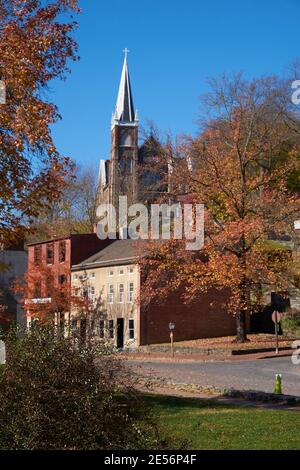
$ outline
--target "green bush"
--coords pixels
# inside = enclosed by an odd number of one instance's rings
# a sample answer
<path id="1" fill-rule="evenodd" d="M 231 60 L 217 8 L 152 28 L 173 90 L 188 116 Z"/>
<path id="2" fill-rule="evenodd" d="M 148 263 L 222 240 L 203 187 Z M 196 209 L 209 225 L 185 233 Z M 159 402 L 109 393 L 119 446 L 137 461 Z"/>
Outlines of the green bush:
<path id="1" fill-rule="evenodd" d="M 0 376 L 0 449 L 70 449 L 74 450 L 97 449 L 142 449 L 158 447 L 157 434 L 140 397 L 125 381 L 123 368 L 116 358 L 106 354 L 100 354 L 95 362 L 97 351 L 79 346 L 53 332 L 52 328 L 35 327 L 21 336 L 10 333 L 6 339 L 7 351 L 7 363 Z"/>
<path id="2" fill-rule="evenodd" d="M 286 313 L 288 314 L 284 314 L 281 320 L 281 327 L 284 335 L 291 336 L 300 336 L 300 317 L 299 313 Z"/>

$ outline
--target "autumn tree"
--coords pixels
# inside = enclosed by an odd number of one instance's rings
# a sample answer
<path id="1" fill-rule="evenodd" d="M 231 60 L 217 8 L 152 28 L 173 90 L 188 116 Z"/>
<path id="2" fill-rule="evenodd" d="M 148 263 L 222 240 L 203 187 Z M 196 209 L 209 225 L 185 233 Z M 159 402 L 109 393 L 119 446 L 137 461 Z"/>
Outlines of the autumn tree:
<path id="1" fill-rule="evenodd" d="M 246 341 L 246 320 L 256 302 L 263 286 L 273 290 L 287 289 L 294 281 L 290 274 L 291 254 L 277 241 L 293 232 L 293 222 L 299 216 L 300 198 L 298 191 L 289 191 L 290 176 L 299 168 L 299 123 L 297 111 L 290 101 L 289 89 L 284 82 L 274 77 L 265 78 L 248 82 L 239 74 L 229 79 L 225 77 L 211 82 L 212 90 L 205 98 L 208 114 L 199 137 L 185 139 L 178 147 L 173 149 L 172 164 L 172 194 L 180 199 L 180 195 L 188 196 L 196 203 L 203 203 L 205 208 L 205 242 L 202 252 L 189 252 L 185 250 L 184 240 L 178 242 L 173 240 L 150 247 L 149 257 L 141 262 L 146 265 L 145 290 L 148 299 L 152 291 L 153 297 L 181 287 L 186 301 L 199 296 L 211 286 L 228 290 L 228 311 L 236 317 L 237 342 Z M 282 148 L 288 143 L 289 150 L 282 159 Z M 271 248 L 274 238 L 277 249 Z"/>
<path id="2" fill-rule="evenodd" d="M 93 233 L 96 221 L 97 190 L 98 182 L 97 175 L 98 171 L 91 167 L 76 167 L 74 169 L 74 173 L 68 176 L 65 180 L 65 186 L 62 191 L 59 199 L 54 200 L 44 208 L 38 216 L 34 218 L 32 226 L 33 230 L 26 238 L 31 242 L 45 240 L 55 237 L 73 233 Z"/>
<path id="3" fill-rule="evenodd" d="M 97 295 L 92 291 L 93 283 L 90 283 L 87 273 L 81 275 L 76 287 L 71 286 L 71 282 L 69 270 L 61 267 L 59 272 L 54 271 L 51 266 L 44 266 L 38 263 L 36 266 L 32 266 L 22 279 L 18 279 L 12 283 L 11 290 L 19 297 L 22 308 L 25 313 L 26 319 L 33 323 L 37 320 L 40 324 L 47 325 L 56 325 L 61 332 L 67 336 L 73 336 L 81 341 L 89 343 L 93 342 L 99 331 L 99 321 L 107 318 L 107 314 L 102 291 Z M 83 320 L 84 328 L 84 332 L 80 325 Z"/>
<path id="4" fill-rule="evenodd" d="M 54 0 L 50 1 L 30 0 L 0 0 L 0 77 L 6 87 L 6 104 L 0 105 L 0 239 L 4 243 L 27 226 L 32 218 L 38 215 L 47 204 L 60 196 L 66 175 L 70 172 L 71 164 L 69 159 L 60 155 L 52 139 L 50 127 L 60 118 L 57 107 L 49 99 L 46 94 L 48 86 L 53 79 L 64 79 L 68 70 L 67 61 L 77 59 L 77 47 L 72 34 L 77 25 L 72 15 L 78 12 L 77 0 Z"/>
<path id="5" fill-rule="evenodd" d="M 31 268 L 22 279 L 18 279 L 14 281 L 11 287 L 12 291 L 19 296 L 21 306 L 25 313 L 27 318 L 32 320 L 36 319 L 45 324 L 64 323 L 64 314 L 70 311 L 72 302 L 72 295 L 68 269 L 61 269 L 59 273 L 54 273 L 50 266 L 37 265 Z"/>

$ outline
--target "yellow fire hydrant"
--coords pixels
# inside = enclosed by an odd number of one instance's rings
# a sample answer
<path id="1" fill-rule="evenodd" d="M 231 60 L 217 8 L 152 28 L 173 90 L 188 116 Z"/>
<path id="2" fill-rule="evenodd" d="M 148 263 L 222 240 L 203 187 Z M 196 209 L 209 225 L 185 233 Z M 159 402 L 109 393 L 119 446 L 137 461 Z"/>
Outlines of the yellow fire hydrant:
<path id="1" fill-rule="evenodd" d="M 282 394 L 282 375 L 280 374 L 276 374 L 276 379 L 274 393 L 277 394 Z"/>

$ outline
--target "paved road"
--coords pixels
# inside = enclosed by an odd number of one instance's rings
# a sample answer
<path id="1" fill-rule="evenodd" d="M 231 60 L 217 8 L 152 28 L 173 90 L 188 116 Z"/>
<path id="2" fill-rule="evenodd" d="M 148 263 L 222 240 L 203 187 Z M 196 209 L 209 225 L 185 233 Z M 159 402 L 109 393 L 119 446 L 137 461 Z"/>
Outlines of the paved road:
<path id="1" fill-rule="evenodd" d="M 172 380 L 173 383 L 185 383 L 198 384 L 204 386 L 214 386 L 222 389 L 227 388 L 231 388 L 247 390 L 258 390 L 268 392 L 274 392 L 275 376 L 276 372 L 282 374 L 283 393 L 296 395 L 300 395 L 300 366 L 293 365 L 291 361 L 291 357 L 281 357 L 277 358 L 262 359 L 247 361 L 226 361 L 182 363 L 158 362 L 139 362 L 131 361 L 127 364 L 135 371 L 144 375 L 149 375 L 158 376 Z"/>

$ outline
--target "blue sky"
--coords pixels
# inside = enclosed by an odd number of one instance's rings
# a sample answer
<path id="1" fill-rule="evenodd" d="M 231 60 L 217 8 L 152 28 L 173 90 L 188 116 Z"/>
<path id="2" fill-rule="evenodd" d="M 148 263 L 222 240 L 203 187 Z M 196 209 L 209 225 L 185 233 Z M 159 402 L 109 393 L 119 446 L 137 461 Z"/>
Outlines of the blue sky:
<path id="1" fill-rule="evenodd" d="M 78 0 L 84 12 L 78 18 L 79 28 L 75 35 L 79 45 L 80 62 L 71 64 L 72 73 L 65 82 L 53 81 L 49 98 L 58 105 L 62 120 L 53 127 L 54 140 L 59 150 L 84 166 L 97 167 L 100 158 L 109 158 L 111 113 L 114 109 L 123 60 L 122 50 L 127 46 L 131 51 L 128 57 L 135 106 L 139 111 L 141 124 L 145 126 L 148 121 L 154 121 L 163 134 L 171 131 L 172 135 L 197 132 L 197 119 L 201 113 L 199 96 L 207 90 L 207 78 L 225 72 L 244 71 L 247 77 L 283 72 L 290 63 L 300 56 L 299 30 L 300 26 L 300 0 L 109 0 Z"/>

